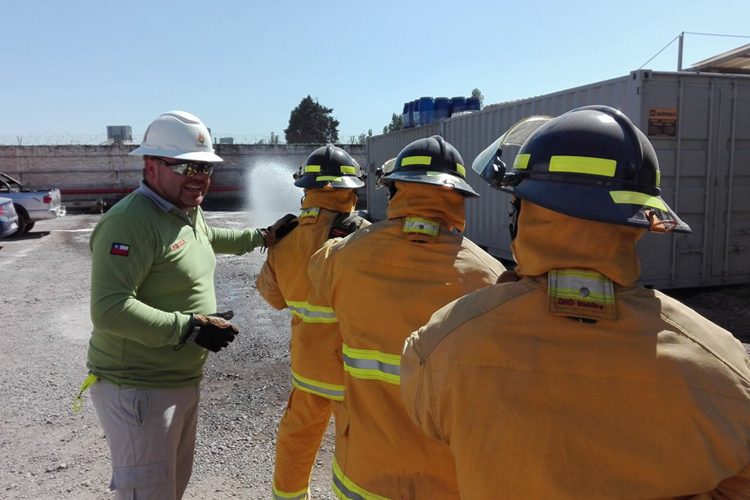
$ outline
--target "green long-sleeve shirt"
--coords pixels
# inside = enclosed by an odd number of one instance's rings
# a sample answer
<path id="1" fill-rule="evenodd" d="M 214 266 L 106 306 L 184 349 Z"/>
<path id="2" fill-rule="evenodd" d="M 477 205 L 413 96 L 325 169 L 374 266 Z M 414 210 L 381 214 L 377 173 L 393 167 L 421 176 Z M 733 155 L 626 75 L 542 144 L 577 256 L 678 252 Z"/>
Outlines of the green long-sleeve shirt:
<path id="1" fill-rule="evenodd" d="M 124 198 L 104 215 L 92 234 L 90 241 L 92 260 L 91 291 L 91 314 L 93 330 L 89 345 L 87 366 L 90 372 L 115 384 L 140 387 L 176 387 L 198 384 L 208 351 L 191 342 L 178 351 L 173 349 L 182 334 L 187 331 L 191 313 L 211 314 L 217 311 L 214 283 L 215 253 L 243 254 L 263 244 L 263 237 L 257 229 L 240 230 L 212 228 L 207 225 L 200 206 L 190 210 L 188 214 L 178 210 L 142 184 L 139 189 Z"/>

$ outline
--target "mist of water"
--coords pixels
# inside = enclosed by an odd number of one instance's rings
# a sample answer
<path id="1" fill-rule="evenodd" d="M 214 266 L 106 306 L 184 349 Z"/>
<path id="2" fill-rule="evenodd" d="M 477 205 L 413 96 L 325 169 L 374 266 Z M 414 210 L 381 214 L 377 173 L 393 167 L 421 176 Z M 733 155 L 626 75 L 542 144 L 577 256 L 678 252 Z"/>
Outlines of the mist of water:
<path id="1" fill-rule="evenodd" d="M 304 193 L 302 189 L 294 186 L 293 174 L 299 166 L 292 160 L 286 162 L 278 157 L 268 158 L 261 158 L 253 159 L 247 170 L 246 178 L 248 206 L 245 208 L 252 213 L 252 218 L 262 225 L 270 224 L 286 213 L 298 213 L 300 206 L 300 201 Z"/>

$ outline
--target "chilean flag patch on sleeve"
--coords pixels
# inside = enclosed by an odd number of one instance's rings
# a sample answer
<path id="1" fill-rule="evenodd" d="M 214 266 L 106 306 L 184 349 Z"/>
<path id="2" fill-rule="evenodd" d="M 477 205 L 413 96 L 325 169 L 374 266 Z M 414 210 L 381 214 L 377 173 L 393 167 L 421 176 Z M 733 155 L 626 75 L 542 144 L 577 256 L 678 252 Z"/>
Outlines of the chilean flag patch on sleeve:
<path id="1" fill-rule="evenodd" d="M 111 255 L 128 256 L 129 254 L 129 249 L 130 249 L 129 245 L 121 243 L 113 243 L 111 249 Z"/>

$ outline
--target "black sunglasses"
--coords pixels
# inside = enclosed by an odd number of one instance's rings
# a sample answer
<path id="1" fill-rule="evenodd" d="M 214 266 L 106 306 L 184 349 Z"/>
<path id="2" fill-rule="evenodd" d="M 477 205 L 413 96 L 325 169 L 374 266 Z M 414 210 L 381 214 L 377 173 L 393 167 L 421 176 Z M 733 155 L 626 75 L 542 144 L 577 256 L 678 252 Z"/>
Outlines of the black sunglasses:
<path id="1" fill-rule="evenodd" d="M 156 158 L 175 173 L 179 175 L 190 177 L 200 174 L 203 174 L 207 176 L 211 176 L 215 165 L 209 163 L 183 162 L 177 163 L 169 163 L 165 160 L 161 158 Z"/>

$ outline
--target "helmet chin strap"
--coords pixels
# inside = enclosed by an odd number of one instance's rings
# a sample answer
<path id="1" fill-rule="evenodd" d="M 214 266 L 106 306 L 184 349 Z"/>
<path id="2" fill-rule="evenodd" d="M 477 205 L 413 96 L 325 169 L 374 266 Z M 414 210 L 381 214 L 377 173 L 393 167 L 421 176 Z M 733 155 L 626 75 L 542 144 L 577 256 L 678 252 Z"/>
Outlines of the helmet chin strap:
<path id="1" fill-rule="evenodd" d="M 509 213 L 509 230 L 511 241 L 515 240 L 518 230 L 518 221 L 520 216 L 521 206 L 521 198 L 513 197 L 511 204 L 511 209 Z"/>

